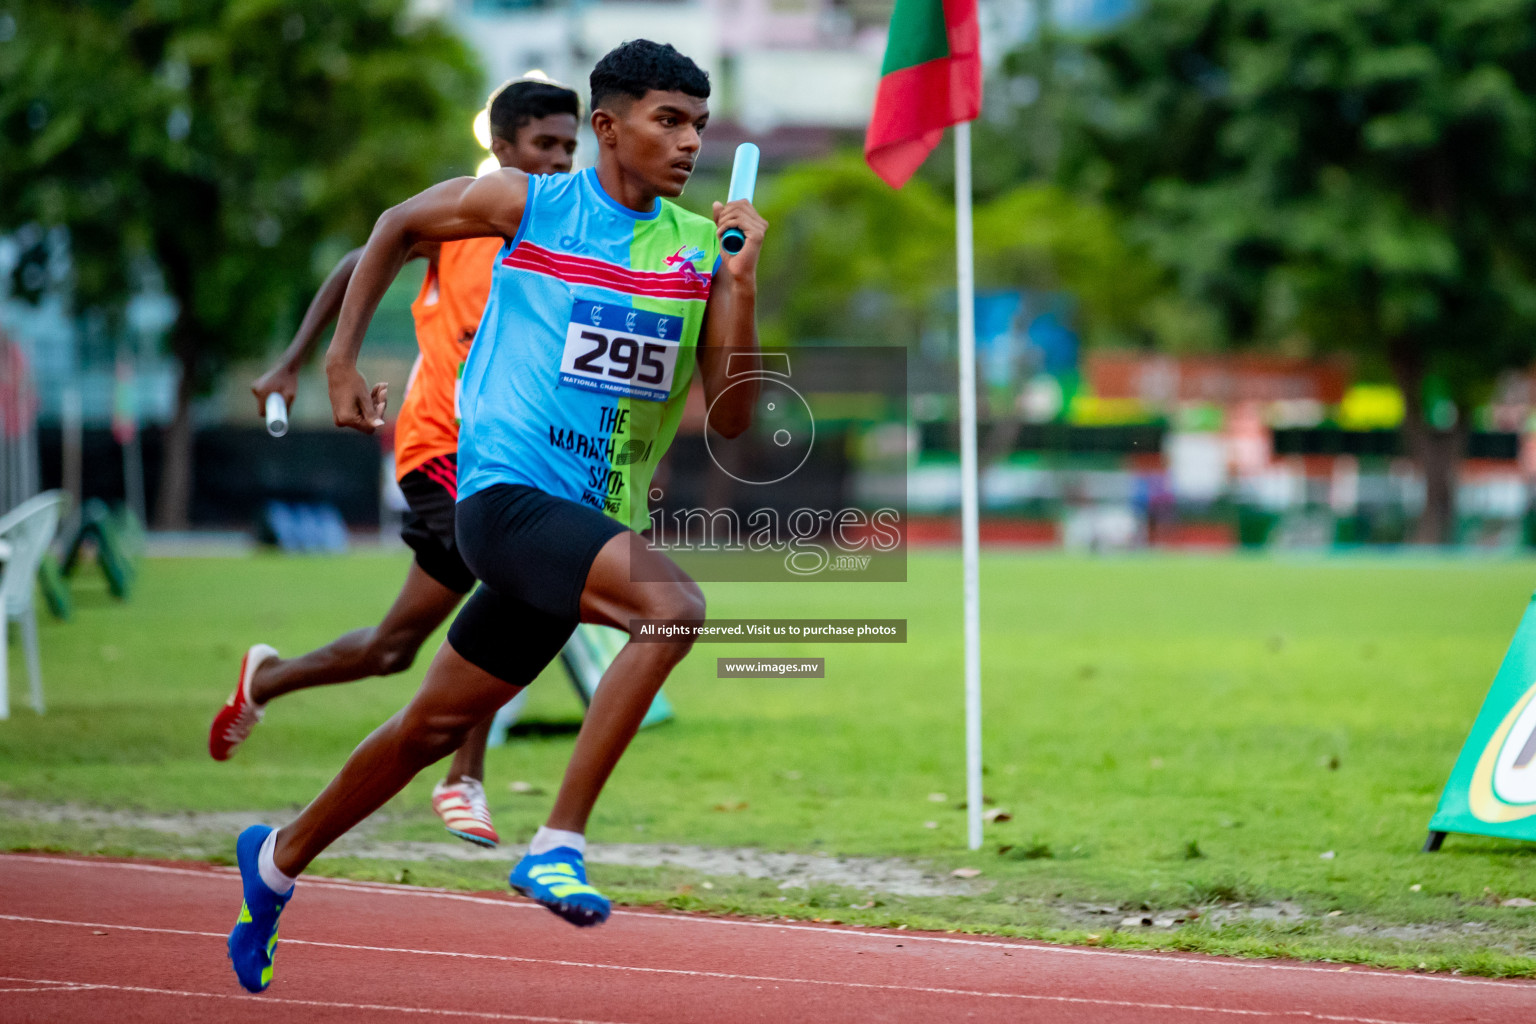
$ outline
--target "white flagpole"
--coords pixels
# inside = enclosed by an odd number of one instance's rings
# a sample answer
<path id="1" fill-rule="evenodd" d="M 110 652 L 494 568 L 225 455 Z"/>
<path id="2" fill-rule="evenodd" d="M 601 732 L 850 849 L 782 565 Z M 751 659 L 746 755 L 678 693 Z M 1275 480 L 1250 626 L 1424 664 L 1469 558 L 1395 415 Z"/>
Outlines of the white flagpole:
<path id="1" fill-rule="evenodd" d="M 962 538 L 964 593 L 964 639 L 968 845 L 972 851 L 981 848 L 983 817 L 979 594 L 978 479 L 974 304 L 974 267 L 972 213 L 971 141 L 969 121 L 955 127 L 957 264 L 959 320 L 959 383 Z"/>

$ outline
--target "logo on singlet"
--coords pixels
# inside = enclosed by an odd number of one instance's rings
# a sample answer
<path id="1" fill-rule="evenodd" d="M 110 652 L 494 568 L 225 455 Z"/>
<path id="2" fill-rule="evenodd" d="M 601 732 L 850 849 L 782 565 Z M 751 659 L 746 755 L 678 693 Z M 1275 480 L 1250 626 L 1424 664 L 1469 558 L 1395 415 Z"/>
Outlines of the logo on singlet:
<path id="1" fill-rule="evenodd" d="M 703 278 L 694 262 L 705 257 L 705 252 L 701 249 L 683 244 L 673 255 L 666 257 L 664 261 L 666 266 L 679 272 L 683 277 L 691 282 L 703 283 Z"/>
<path id="2" fill-rule="evenodd" d="M 665 259 L 665 264 L 669 267 L 676 269 L 681 269 L 681 264 L 691 264 L 704 257 L 705 253 L 702 249 L 694 247 L 683 245 L 672 255 Z"/>

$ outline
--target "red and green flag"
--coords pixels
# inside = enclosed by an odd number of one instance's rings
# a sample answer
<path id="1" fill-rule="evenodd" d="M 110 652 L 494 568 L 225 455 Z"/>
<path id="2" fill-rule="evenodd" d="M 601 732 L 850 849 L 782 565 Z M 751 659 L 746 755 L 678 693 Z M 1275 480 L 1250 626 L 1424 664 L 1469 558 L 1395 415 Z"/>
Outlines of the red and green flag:
<path id="1" fill-rule="evenodd" d="M 896 189 L 904 185 L 940 141 L 944 128 L 977 118 L 981 110 L 982 81 L 977 0 L 896 0 L 879 86 L 865 144 L 865 158 L 875 173 Z"/>

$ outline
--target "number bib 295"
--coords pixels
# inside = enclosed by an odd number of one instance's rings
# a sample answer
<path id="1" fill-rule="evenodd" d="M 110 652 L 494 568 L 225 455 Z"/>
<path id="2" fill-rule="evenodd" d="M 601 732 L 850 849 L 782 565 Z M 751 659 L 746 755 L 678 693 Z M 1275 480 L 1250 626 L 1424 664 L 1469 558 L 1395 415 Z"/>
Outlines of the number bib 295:
<path id="1" fill-rule="evenodd" d="M 577 300 L 574 304 L 563 351 L 559 381 L 560 385 L 650 401 L 665 401 L 671 393 L 683 326 L 683 318 L 636 310 L 620 305 Z"/>

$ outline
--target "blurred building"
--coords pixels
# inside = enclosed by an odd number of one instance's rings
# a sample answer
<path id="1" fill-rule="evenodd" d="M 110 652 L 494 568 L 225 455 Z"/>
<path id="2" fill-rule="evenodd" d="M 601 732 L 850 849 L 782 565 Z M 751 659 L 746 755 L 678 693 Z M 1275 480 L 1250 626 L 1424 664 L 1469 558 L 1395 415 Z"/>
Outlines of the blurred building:
<path id="1" fill-rule="evenodd" d="M 731 141 L 748 135 L 762 147 L 767 165 L 823 154 L 839 142 L 855 143 L 862 137 L 877 86 L 893 0 L 419 0 L 418 9 L 450 18 L 479 51 L 494 83 L 538 69 L 586 94 L 587 77 L 596 61 L 611 48 L 629 39 L 645 38 L 672 43 L 712 75 L 712 117 L 728 145 L 706 149 L 705 168 L 728 161 Z M 987 57 L 995 60 L 1034 29 L 1033 4 L 1024 0 L 982 0 Z M 1117 7 L 1128 7 L 1128 0 L 1056 0 L 1060 15 L 1075 24 L 1086 24 Z"/>
<path id="2" fill-rule="evenodd" d="M 39 417 L 45 424 L 59 420 L 66 401 L 78 404 L 87 422 L 105 426 L 124 403 L 118 365 L 123 354 L 132 358 L 137 372 L 132 386 L 135 415 L 157 422 L 168 420 L 173 412 L 178 371 L 173 360 L 159 352 L 159 339 L 174 318 L 175 306 L 152 277 L 143 281 L 141 291 L 129 304 L 123 328 L 113 333 L 100 318 L 78 315 L 70 308 L 68 283 L 71 275 L 68 232 L 58 229 L 46 233 L 29 228 L 0 239 L 0 330 L 8 331 L 25 353 L 38 395 Z M 12 294 L 14 284 L 29 292 L 31 299 Z"/>
<path id="3" fill-rule="evenodd" d="M 1406 542 L 1425 503 L 1424 479 L 1404 446 L 1404 396 L 1391 384 L 1360 381 L 1348 360 L 1291 358 L 1257 352 L 1183 356 L 1127 351 L 1078 352 L 1063 296 L 982 294 L 977 308 L 983 538 L 1002 543 L 1060 544 L 1087 549 L 1157 546 L 1324 548 Z M 1457 490 L 1457 541 L 1470 546 L 1511 550 L 1536 544 L 1536 372 L 1507 374 L 1489 404 L 1471 412 Z M 916 538 L 950 539 L 960 497 L 951 356 L 914 372 L 912 457 L 906 479 Z"/>
<path id="4" fill-rule="evenodd" d="M 873 101 L 892 0 L 428 0 L 419 6 L 449 18 L 478 50 L 493 84 L 538 69 L 586 95 L 589 72 L 602 54 L 628 39 L 645 38 L 671 43 L 709 71 L 714 89 L 711 111 L 721 145 L 705 148 L 703 169 L 721 168 L 729 161 L 734 142 L 749 135 L 762 147 L 767 165 L 822 154 L 836 145 L 840 133 L 860 133 Z M 578 165 L 590 160 L 595 148 L 584 144 L 578 154 Z"/>

